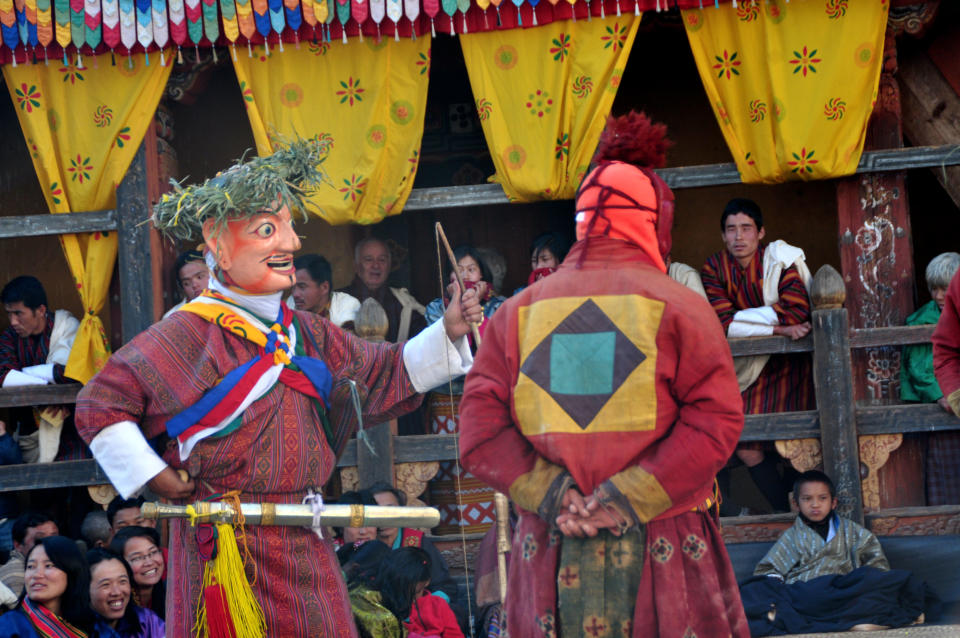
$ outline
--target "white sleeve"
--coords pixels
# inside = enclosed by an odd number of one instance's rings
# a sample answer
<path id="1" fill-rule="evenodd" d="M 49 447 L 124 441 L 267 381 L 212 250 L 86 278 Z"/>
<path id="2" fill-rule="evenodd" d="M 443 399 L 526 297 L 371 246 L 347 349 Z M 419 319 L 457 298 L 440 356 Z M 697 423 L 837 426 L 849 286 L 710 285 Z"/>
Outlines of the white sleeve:
<path id="1" fill-rule="evenodd" d="M 11 387 L 33 385 L 46 385 L 46 381 L 43 380 L 36 376 L 24 373 L 19 370 L 9 370 L 3 380 L 2 387 Z"/>
<path id="2" fill-rule="evenodd" d="M 22 372 L 42 380 L 47 383 L 54 383 L 54 378 L 53 363 L 48 363 L 46 364 L 39 364 L 22 368 Z"/>
<path id="3" fill-rule="evenodd" d="M 461 337 L 454 343 L 448 338 L 441 318 L 406 342 L 403 349 L 403 360 L 412 383 L 417 391 L 423 393 L 469 372 L 473 359 L 466 336 Z"/>
<path id="4" fill-rule="evenodd" d="M 733 322 L 728 326 L 727 336 L 731 338 L 762 336 L 771 336 L 774 332 L 773 327 L 780 324 L 773 307 L 767 306 L 762 306 L 738 311 L 734 316 Z"/>
<path id="5" fill-rule="evenodd" d="M 94 437 L 89 446 L 94 457 L 119 493 L 126 499 L 140 492 L 144 485 L 168 466 L 151 448 L 137 425 L 131 421 L 121 421 L 105 428 Z"/>

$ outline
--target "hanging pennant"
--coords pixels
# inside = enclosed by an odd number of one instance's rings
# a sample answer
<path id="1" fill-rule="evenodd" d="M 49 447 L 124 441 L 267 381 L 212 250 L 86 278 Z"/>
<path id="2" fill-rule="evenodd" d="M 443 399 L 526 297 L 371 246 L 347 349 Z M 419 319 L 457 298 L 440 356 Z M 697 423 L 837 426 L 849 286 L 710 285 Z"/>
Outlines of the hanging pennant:
<path id="1" fill-rule="evenodd" d="M 380 38 L 380 28 L 386 12 L 386 4 L 385 0 L 370 0 L 369 5 L 370 17 L 377 27 L 377 37 Z"/>
<path id="2" fill-rule="evenodd" d="M 400 14 L 405 15 L 410 22 L 413 29 L 420 14 L 420 4 L 419 0 L 387 0 L 387 12 L 389 17 L 395 22 L 399 22 L 400 18 Z"/>
<path id="3" fill-rule="evenodd" d="M 457 9 L 457 0 L 441 0 L 441 6 L 445 14 L 449 16 L 450 20 L 450 34 L 451 36 L 455 35 L 454 23 L 454 19 Z"/>
<path id="4" fill-rule="evenodd" d="M 220 10 L 224 36 L 232 43 L 235 43 L 239 35 L 239 26 L 237 16 L 237 7 L 232 0 L 220 0 Z"/>
<path id="5" fill-rule="evenodd" d="M 161 61 L 163 58 L 163 48 L 169 43 L 169 27 L 167 13 L 167 0 L 153 0 L 152 7 L 152 14 L 154 41 L 157 46 L 161 49 Z"/>
<path id="6" fill-rule="evenodd" d="M 283 0 L 286 23 L 293 32 L 293 33 L 296 38 L 303 21 L 303 15 L 301 11 L 301 5 L 300 0 Z"/>
<path id="7" fill-rule="evenodd" d="M 189 40 L 196 45 L 202 40 L 203 34 L 202 13 L 201 0 L 184 0 L 186 24 Z"/>
<path id="8" fill-rule="evenodd" d="M 52 9 L 51 0 L 37 0 L 37 33 L 39 46 L 48 47 L 53 41 Z"/>
<path id="9" fill-rule="evenodd" d="M 517 7 L 517 25 L 522 27 L 522 14 L 520 10 L 524 0 L 512 0 L 513 4 Z"/>
<path id="10" fill-rule="evenodd" d="M 256 27 L 253 15 L 253 8 L 250 0 L 236 0 L 235 5 L 236 14 L 239 32 L 248 40 L 248 48 L 249 46 L 249 41 L 256 33 Z"/>
<path id="11" fill-rule="evenodd" d="M 476 0 L 476 3 L 483 13 L 484 23 L 484 28 L 489 30 L 489 23 L 487 17 L 487 10 L 491 4 L 491 0 Z"/>
<path id="12" fill-rule="evenodd" d="M 470 0 L 457 0 L 457 9 L 461 12 L 462 24 L 462 33 L 466 33 L 468 32 L 466 19 L 466 15 L 470 7 Z"/>
<path id="13" fill-rule="evenodd" d="M 271 26 L 271 30 L 279 35 L 282 34 L 285 27 L 283 0 L 268 0 L 268 6 Z M 280 41 L 280 48 L 282 51 L 282 38 Z"/>
<path id="14" fill-rule="evenodd" d="M 137 38 L 137 27 L 136 12 L 134 0 L 119 0 L 120 29 L 121 37 L 121 42 L 128 51 L 136 44 Z M 58 30 L 58 43 L 59 41 L 59 28 Z M 62 0 L 54 0 L 58 3 Z"/>
<path id="15" fill-rule="evenodd" d="M 18 35 L 23 45 L 26 45 L 29 41 L 29 31 L 30 31 L 26 13 L 26 5 L 25 0 L 14 0 L 14 4 Z"/>
<path id="16" fill-rule="evenodd" d="M 12 50 L 16 49 L 19 43 L 19 34 L 17 26 L 17 19 L 13 0 L 0 0 L 0 30 L 4 44 Z"/>
<path id="17" fill-rule="evenodd" d="M 169 32 L 172 42 L 179 48 L 185 44 L 187 36 L 186 21 L 186 14 L 183 0 L 168 0 Z"/>
<path id="18" fill-rule="evenodd" d="M 101 26 L 102 18 L 102 13 L 100 0 L 85 0 L 84 6 L 85 14 L 85 42 L 91 49 L 95 49 L 101 42 L 102 36 Z"/>
<path id="19" fill-rule="evenodd" d="M 209 42 L 214 46 L 219 36 L 219 26 L 217 6 L 216 0 L 201 0 L 201 6 L 203 17 L 203 22 L 204 34 Z M 216 52 L 214 48 L 213 54 L 216 58 Z"/>
<path id="20" fill-rule="evenodd" d="M 85 39 L 85 21 L 84 0 L 70 0 L 71 42 L 78 49 L 83 46 Z"/>
<path id="21" fill-rule="evenodd" d="M 538 26 L 537 16 L 536 12 L 536 8 L 540 0 L 527 0 L 527 1 L 531 8 L 532 18 L 532 22 L 533 26 Z M 519 15 L 519 6 L 518 8 L 518 17 Z"/>
<path id="22" fill-rule="evenodd" d="M 135 0 L 137 31 L 137 40 L 145 50 L 152 44 L 153 40 L 152 17 L 152 0 Z"/>
<path id="23" fill-rule="evenodd" d="M 439 0 L 423 0 L 422 3 L 423 12 L 430 18 L 431 26 L 431 36 L 436 37 L 434 22 L 436 16 L 439 12 L 440 8 L 440 4 Z"/>
<path id="24" fill-rule="evenodd" d="M 300 5 L 304 22 L 310 26 L 315 31 L 318 21 L 314 4 L 314 0 L 301 0 Z"/>
<path id="25" fill-rule="evenodd" d="M 363 23 L 366 21 L 369 15 L 369 6 L 366 0 L 351 0 L 351 15 L 358 25 L 358 32 L 361 40 L 363 39 L 362 30 Z"/>
<path id="26" fill-rule="evenodd" d="M 350 0 L 336 0 L 336 4 L 337 18 L 341 25 L 344 44 L 347 40 L 346 31 L 346 25 L 350 18 Z"/>
<path id="27" fill-rule="evenodd" d="M 55 31 L 56 41 L 62 48 L 66 48 L 70 44 L 71 36 L 70 15 L 69 0 L 55 0 L 54 5 L 55 9 L 54 14 L 56 22 Z M 16 30 L 14 34 L 16 38 Z"/>
<path id="28" fill-rule="evenodd" d="M 268 0 L 252 0 L 253 14 L 257 32 L 265 39 L 264 45 L 267 46 L 266 39 L 270 32 L 271 27 L 269 13 Z"/>

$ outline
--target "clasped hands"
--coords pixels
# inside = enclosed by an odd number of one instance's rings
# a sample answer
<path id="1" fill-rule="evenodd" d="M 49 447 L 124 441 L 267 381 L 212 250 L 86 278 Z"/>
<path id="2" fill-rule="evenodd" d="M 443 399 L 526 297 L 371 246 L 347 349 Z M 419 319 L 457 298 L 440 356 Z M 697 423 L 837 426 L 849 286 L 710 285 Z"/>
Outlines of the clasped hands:
<path id="1" fill-rule="evenodd" d="M 602 505 L 594 494 L 585 497 L 576 489 L 570 488 L 565 493 L 561 502 L 560 513 L 555 520 L 556 525 L 564 536 L 573 537 L 594 537 L 603 529 L 608 529 L 614 536 L 620 536 L 623 528 L 626 524 L 615 511 Z"/>

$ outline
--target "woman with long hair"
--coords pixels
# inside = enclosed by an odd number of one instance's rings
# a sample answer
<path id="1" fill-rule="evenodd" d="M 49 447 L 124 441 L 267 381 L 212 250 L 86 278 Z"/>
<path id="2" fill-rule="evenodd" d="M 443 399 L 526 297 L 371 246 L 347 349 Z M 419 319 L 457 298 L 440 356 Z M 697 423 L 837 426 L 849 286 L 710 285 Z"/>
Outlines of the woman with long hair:
<path id="1" fill-rule="evenodd" d="M 49 536 L 39 540 L 27 554 L 25 562 L 24 591 L 15 610 L 0 617 L 0 636 L 7 638 L 89 638 L 93 633 L 93 616 L 90 610 L 89 585 L 89 571 L 86 561 L 74 541 L 61 536 Z"/>
<path id="2" fill-rule="evenodd" d="M 130 526 L 119 529 L 111 542 L 110 550 L 123 557 L 132 569 L 133 579 L 132 588 L 133 600 L 141 607 L 152 610 L 160 619 L 165 619 L 165 608 L 166 588 L 163 579 L 165 567 L 158 533 L 155 529 L 137 526 Z"/>
<path id="3" fill-rule="evenodd" d="M 463 633 L 458 625 L 457 620 L 447 601 L 439 596 L 431 595 L 427 588 L 430 584 L 431 564 L 430 556 L 422 549 L 414 547 L 403 547 L 390 553 L 382 563 L 377 581 L 377 588 L 382 598 L 382 603 L 406 628 L 409 636 L 438 636 L 442 638 L 463 638 Z"/>
<path id="4" fill-rule="evenodd" d="M 96 615 L 96 627 L 100 638 L 165 638 L 165 622 L 150 610 L 139 606 L 132 602 L 131 595 L 134 584 L 134 573 L 129 564 L 118 554 L 102 548 L 95 548 L 86 553 L 90 571 L 90 598 L 92 608 Z"/>

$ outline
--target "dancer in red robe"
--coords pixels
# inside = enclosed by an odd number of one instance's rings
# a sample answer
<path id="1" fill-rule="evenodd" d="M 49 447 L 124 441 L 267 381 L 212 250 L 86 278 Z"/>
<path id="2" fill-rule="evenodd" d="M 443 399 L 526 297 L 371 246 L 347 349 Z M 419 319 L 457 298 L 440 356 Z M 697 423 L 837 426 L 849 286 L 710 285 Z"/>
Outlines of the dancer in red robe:
<path id="1" fill-rule="evenodd" d="M 300 503 L 309 489 L 319 491 L 334 470 L 336 458 L 356 428 L 350 385 L 355 382 L 365 419 L 377 423 L 416 408 L 424 391 L 468 369 L 472 359 L 463 336 L 482 315 L 475 294 L 466 293 L 442 319 L 412 340 L 401 344 L 373 344 L 361 341 L 314 314 L 289 310 L 281 301 L 282 291 L 295 284 L 293 253 L 301 246 L 292 224 L 290 209 L 304 209 L 305 192 L 320 181 L 315 168 L 324 152 L 316 143 L 300 140 L 281 152 L 235 167 L 201 185 L 178 190 L 155 209 L 154 224 L 170 233 L 186 235 L 203 232 L 212 273 L 208 290 L 184 308 L 145 331 L 115 353 L 80 393 L 77 403 L 77 427 L 115 487 L 127 498 L 146 485 L 163 497 L 194 501 L 237 489 L 245 502 Z M 245 536 L 253 560 L 246 572 L 266 619 L 266 636 L 356 636 L 349 600 L 332 546 L 306 528 L 246 526 Z M 170 636 L 191 636 L 203 575 L 194 529 L 181 520 L 171 524 L 166 622 Z M 181 480 L 174 468 L 186 470 L 190 479 Z"/>
<path id="2" fill-rule="evenodd" d="M 511 554 L 506 607 L 508 633 L 522 637 L 628 635 L 667 638 L 749 636 L 735 579 L 711 509 L 714 475 L 732 453 L 743 424 L 742 406 L 729 348 L 711 307 L 703 298 L 667 277 L 663 256 L 669 253 L 673 194 L 648 167 L 662 161 L 663 127 L 652 127 L 644 116 L 632 113 L 609 123 L 598 150 L 599 165 L 587 176 L 578 195 L 577 241 L 556 273 L 535 283 L 507 301 L 490 320 L 461 404 L 461 452 L 464 467 L 511 498 L 520 511 Z M 658 137 L 653 154 L 635 145 Z"/>

